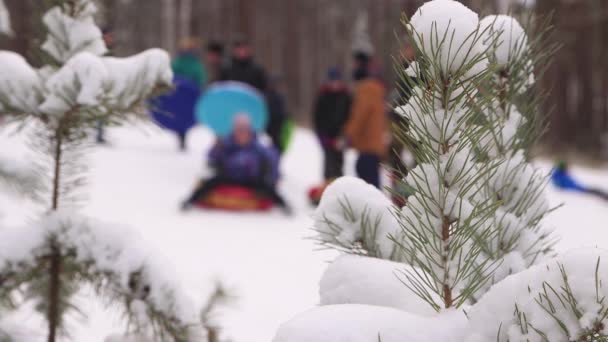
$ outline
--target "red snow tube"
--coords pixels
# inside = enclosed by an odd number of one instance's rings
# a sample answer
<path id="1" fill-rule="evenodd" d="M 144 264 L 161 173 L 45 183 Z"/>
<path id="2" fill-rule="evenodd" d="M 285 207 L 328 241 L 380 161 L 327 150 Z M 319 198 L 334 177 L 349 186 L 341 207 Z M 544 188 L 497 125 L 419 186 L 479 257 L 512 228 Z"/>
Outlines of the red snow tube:
<path id="1" fill-rule="evenodd" d="M 271 209 L 274 205 L 271 199 L 259 195 L 250 189 L 248 188 L 236 185 L 220 185 L 204 198 L 200 199 L 197 203 L 197 207 L 206 208 L 219 209 L 233 211 L 266 211 Z"/>

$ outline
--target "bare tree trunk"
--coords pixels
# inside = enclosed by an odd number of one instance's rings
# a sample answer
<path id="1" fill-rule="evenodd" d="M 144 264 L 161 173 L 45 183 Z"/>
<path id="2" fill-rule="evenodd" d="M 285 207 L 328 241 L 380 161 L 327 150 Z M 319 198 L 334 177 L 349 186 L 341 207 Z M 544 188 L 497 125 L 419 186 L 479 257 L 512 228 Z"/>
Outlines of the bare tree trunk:
<path id="1" fill-rule="evenodd" d="M 191 35 L 192 9 L 192 0 L 181 0 L 180 3 L 179 23 L 180 27 L 179 33 L 179 37 L 190 37 Z"/>
<path id="2" fill-rule="evenodd" d="M 162 34 L 163 45 L 172 55 L 175 51 L 176 27 L 176 19 L 175 0 L 162 0 L 162 4 L 161 8 L 162 12 Z"/>

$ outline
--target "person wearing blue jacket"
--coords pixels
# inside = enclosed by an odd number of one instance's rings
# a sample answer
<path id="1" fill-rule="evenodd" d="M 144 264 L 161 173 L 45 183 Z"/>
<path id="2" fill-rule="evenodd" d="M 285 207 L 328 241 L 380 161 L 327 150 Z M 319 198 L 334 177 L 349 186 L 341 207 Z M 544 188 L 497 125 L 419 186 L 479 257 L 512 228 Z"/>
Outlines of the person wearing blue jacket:
<path id="1" fill-rule="evenodd" d="M 554 185 L 561 190 L 584 193 L 591 194 L 601 198 L 608 201 L 608 193 L 602 190 L 585 186 L 576 181 L 570 174 L 568 171 L 568 166 L 566 162 L 560 161 L 553 170 L 551 174 L 551 180 Z"/>

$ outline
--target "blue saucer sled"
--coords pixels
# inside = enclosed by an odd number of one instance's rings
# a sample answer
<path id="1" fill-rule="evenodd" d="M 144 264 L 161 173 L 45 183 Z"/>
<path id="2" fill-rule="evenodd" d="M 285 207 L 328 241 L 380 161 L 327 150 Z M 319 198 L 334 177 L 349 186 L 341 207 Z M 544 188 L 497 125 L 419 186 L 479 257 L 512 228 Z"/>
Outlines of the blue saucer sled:
<path id="1" fill-rule="evenodd" d="M 223 137 L 230 134 L 235 116 L 241 114 L 245 114 L 249 116 L 254 130 L 259 133 L 264 131 L 268 122 L 268 109 L 264 98 L 262 94 L 254 88 L 246 84 L 239 82 L 229 81 L 227 82 L 218 82 L 209 87 L 199 99 L 196 105 L 196 119 L 205 126 L 209 128 L 218 136 Z"/>

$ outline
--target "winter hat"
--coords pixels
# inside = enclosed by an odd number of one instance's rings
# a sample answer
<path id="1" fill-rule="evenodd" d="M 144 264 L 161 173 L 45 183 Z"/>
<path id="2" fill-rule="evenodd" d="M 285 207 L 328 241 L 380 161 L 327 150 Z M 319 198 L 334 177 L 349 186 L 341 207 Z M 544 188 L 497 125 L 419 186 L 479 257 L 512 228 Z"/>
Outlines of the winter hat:
<path id="1" fill-rule="evenodd" d="M 328 80 L 333 81 L 341 80 L 342 79 L 342 75 L 341 71 L 337 66 L 336 68 L 335 66 L 328 69 L 327 76 Z"/>

